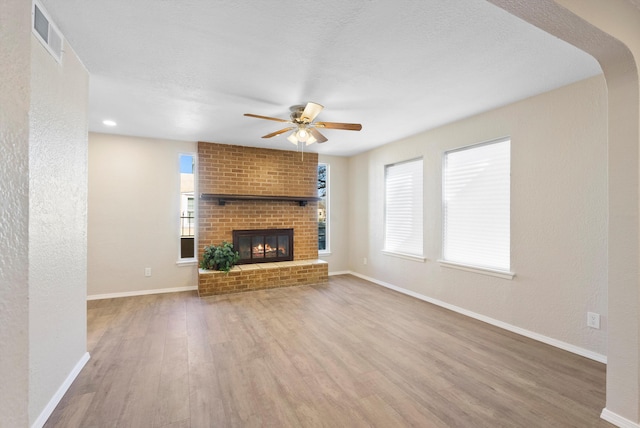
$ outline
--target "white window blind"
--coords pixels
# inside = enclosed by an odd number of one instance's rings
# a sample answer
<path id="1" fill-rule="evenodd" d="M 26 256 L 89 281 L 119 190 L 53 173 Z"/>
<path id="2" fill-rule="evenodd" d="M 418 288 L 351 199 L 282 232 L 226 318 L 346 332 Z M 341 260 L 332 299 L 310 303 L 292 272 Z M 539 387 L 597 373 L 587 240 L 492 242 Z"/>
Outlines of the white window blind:
<path id="1" fill-rule="evenodd" d="M 390 252 L 418 256 L 423 256 L 423 160 L 422 158 L 385 166 L 385 237 L 384 250 Z"/>
<path id="2" fill-rule="evenodd" d="M 468 265 L 508 271 L 510 267 L 510 139 L 504 139 L 445 153 L 443 171 L 443 213 L 443 259 L 447 261 Z"/>

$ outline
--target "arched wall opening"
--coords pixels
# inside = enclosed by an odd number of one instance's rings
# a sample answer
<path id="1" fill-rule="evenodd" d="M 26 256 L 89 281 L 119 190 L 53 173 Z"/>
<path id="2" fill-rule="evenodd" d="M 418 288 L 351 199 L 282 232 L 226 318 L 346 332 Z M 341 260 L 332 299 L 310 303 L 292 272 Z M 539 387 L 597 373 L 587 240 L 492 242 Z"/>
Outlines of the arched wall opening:
<path id="1" fill-rule="evenodd" d="M 640 426 L 640 256 L 639 247 L 640 237 L 639 198 L 640 182 L 639 169 L 640 125 L 640 90 L 637 64 L 640 63 L 640 10 L 634 0 L 610 0 L 606 2 L 590 0 L 543 0 L 532 2 L 505 0 L 487 0 L 516 16 L 592 55 L 600 64 L 607 84 L 608 110 L 608 309 L 607 392 L 606 408 L 602 412 L 603 418 L 619 426 Z"/>

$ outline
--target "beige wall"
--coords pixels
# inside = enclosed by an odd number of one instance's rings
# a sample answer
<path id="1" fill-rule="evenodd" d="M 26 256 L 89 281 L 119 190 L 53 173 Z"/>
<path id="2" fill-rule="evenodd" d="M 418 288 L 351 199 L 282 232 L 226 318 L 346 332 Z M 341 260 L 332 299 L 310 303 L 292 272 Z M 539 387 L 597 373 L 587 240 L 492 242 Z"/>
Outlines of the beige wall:
<path id="1" fill-rule="evenodd" d="M 72 372 L 77 371 L 87 358 L 86 351 L 87 209 L 87 113 L 89 75 L 69 45 L 65 46 L 62 64 L 58 64 L 33 35 L 32 39 L 29 174 L 29 418 L 32 424 L 47 417 L 52 409 L 47 409 L 51 399 Z"/>
<path id="2" fill-rule="evenodd" d="M 31 60 L 30 3 L 19 0 L 0 1 L 0 91 L 0 197 L 0 241 L 2 245 L 0 255 L 0 427 L 19 427 L 28 426 L 28 268 L 28 181 L 30 64 Z"/>
<path id="3" fill-rule="evenodd" d="M 127 294 L 180 287 L 195 287 L 197 283 L 197 270 L 195 266 L 177 266 L 177 239 L 171 226 L 177 218 L 172 206 L 178 203 L 178 182 L 171 182 L 178 173 L 177 158 L 180 153 L 196 153 L 197 142 L 165 141 L 105 134 L 90 133 L 89 138 L 89 230 L 88 291 L 89 299 L 111 294 Z M 331 254 L 320 257 L 329 262 L 329 272 L 344 272 L 349 269 L 348 236 L 348 158 L 320 155 L 320 161 L 330 164 Z M 144 267 L 152 267 L 152 278 L 144 277 Z M 124 205 L 129 210 L 121 210 Z"/>
<path id="4" fill-rule="evenodd" d="M 89 138 L 88 291 L 89 298 L 105 295 L 149 292 L 155 290 L 170 290 L 197 287 L 197 265 L 182 266 L 177 265 L 179 245 L 179 218 L 180 208 L 179 153 L 197 153 L 197 143 L 160 140 L 91 133 Z M 149 266 L 152 270 L 152 277 L 144 277 L 144 271 Z"/>
<path id="5" fill-rule="evenodd" d="M 640 121 L 640 13 L 637 0 L 612 0 L 605 2 L 598 0 L 539 0 L 533 9 L 525 3 L 506 0 L 488 0 L 524 20 L 578 47 L 596 58 L 603 69 L 608 91 L 608 163 L 609 167 L 608 230 L 608 257 L 609 261 L 608 288 L 609 321 L 608 332 L 607 403 L 601 417 L 619 426 L 640 426 L 640 266 L 639 213 L 638 200 L 640 185 L 639 167 Z"/>
<path id="6" fill-rule="evenodd" d="M 329 253 L 321 253 L 319 257 L 329 263 L 329 274 L 336 273 L 345 272 L 349 270 L 349 243 L 348 228 L 349 220 L 348 216 L 349 210 L 349 200 L 350 194 L 348 176 L 348 158 L 323 155 L 319 155 L 319 162 L 329 164 L 329 187 L 328 191 L 329 199 Z"/>
<path id="7" fill-rule="evenodd" d="M 349 215 L 350 269 L 359 274 L 567 344 L 596 358 L 606 354 L 607 305 L 607 133 L 606 88 L 602 77 L 597 77 L 399 141 L 349 159 L 350 204 Z M 441 168 L 443 151 L 497 138 L 511 136 L 512 164 L 511 240 L 512 268 L 517 277 L 510 280 L 442 267 L 437 261 L 441 256 Z M 424 233 L 425 263 L 383 255 L 384 164 L 415 158 L 424 156 Z M 594 330 L 586 327 L 586 311 L 602 314 L 602 329 Z"/>
<path id="8" fill-rule="evenodd" d="M 609 292 L 610 324 L 608 341 L 609 363 L 607 369 L 607 404 L 602 417 L 620 426 L 632 423 L 640 427 L 640 310 L 639 221 L 638 198 L 640 187 L 639 163 L 640 125 L 640 12 L 637 1 L 612 0 L 605 2 L 594 0 L 559 0 L 556 2 L 590 23 L 573 26 L 582 31 L 591 31 L 590 37 L 573 43 L 590 53 L 600 62 L 605 74 L 608 89 L 609 121 L 609 241 Z M 613 43 L 598 43 L 603 36 L 595 33 L 588 25 L 594 25 L 608 36 L 615 38 Z M 556 31 L 557 35 L 564 38 L 564 34 Z"/>

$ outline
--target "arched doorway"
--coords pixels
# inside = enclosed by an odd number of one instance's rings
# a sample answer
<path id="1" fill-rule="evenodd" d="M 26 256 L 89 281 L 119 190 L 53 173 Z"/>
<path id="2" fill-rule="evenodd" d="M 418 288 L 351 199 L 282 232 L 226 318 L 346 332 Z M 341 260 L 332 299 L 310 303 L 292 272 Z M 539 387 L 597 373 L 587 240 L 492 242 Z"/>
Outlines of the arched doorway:
<path id="1" fill-rule="evenodd" d="M 640 104 L 639 77 L 637 65 L 640 61 L 640 9 L 634 0 L 587 1 L 583 0 L 544 0 L 533 2 L 516 2 L 508 0 L 487 0 L 545 31 L 558 37 L 592 55 L 601 64 L 607 84 L 608 94 L 608 245 L 608 299 L 607 404 L 602 413 L 603 418 L 619 426 L 640 426 L 640 335 L 639 222 L 639 188 Z"/>

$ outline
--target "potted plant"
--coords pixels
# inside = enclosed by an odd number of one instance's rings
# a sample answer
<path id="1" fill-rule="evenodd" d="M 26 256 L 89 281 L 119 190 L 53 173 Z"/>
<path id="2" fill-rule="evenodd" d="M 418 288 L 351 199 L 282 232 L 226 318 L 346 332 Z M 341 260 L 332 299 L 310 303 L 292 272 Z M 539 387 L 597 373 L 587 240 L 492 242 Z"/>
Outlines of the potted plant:
<path id="1" fill-rule="evenodd" d="M 225 241 L 219 246 L 212 245 L 204 247 L 203 257 L 200 264 L 200 268 L 207 270 L 214 270 L 223 271 L 227 273 L 232 269 L 240 257 L 238 252 L 234 250 L 232 244 Z"/>

